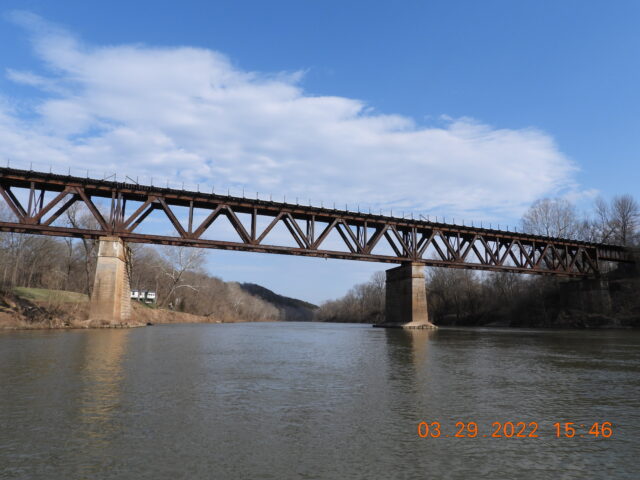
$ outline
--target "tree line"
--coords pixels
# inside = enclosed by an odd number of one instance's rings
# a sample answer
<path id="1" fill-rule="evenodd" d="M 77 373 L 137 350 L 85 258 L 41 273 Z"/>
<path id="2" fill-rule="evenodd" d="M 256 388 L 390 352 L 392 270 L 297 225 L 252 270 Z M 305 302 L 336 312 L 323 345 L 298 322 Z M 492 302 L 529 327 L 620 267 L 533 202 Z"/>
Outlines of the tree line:
<path id="1" fill-rule="evenodd" d="M 567 200 L 558 198 L 552 199 L 546 198 L 534 202 L 524 215 L 521 221 L 523 231 L 531 234 L 555 237 L 561 237 L 590 242 L 605 243 L 627 246 L 637 245 L 640 239 L 640 206 L 633 196 L 627 194 L 614 197 L 609 203 L 600 196 L 595 200 L 591 212 L 583 216 L 579 214 L 574 204 Z"/>
<path id="2" fill-rule="evenodd" d="M 430 318 L 437 323 L 448 324 L 482 325 L 496 323 L 524 326 L 545 326 L 563 321 L 562 315 L 569 316 L 581 307 L 575 303 L 584 302 L 578 288 L 559 278 L 496 272 L 483 272 L 446 268 L 427 268 L 426 280 Z M 531 234 L 629 246 L 640 246 L 640 205 L 631 195 L 620 195 L 609 201 L 597 197 L 589 214 L 580 215 L 574 205 L 566 199 L 542 199 L 534 202 L 521 218 L 521 230 Z M 378 323 L 384 320 L 385 274 L 377 271 L 370 281 L 354 286 L 344 297 L 322 303 L 316 313 L 316 320 L 323 321 L 366 323 Z M 623 284 L 617 286 L 614 305 L 605 315 L 640 318 L 640 300 Z M 597 307 L 589 303 L 590 314 L 597 315 Z M 605 319 L 595 317 L 592 321 L 610 321 Z M 567 318 L 567 322 L 581 322 L 573 318 Z"/>

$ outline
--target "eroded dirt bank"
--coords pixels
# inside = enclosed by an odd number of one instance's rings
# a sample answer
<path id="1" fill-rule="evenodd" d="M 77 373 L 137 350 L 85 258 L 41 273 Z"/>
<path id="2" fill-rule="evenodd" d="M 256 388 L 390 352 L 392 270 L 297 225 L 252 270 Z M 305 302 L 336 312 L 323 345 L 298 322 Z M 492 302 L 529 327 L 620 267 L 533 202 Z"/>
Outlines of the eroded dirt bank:
<path id="1" fill-rule="evenodd" d="M 133 311 L 132 318 L 124 324 L 114 326 L 104 325 L 89 320 L 89 303 L 86 296 L 69 292 L 45 291 L 45 294 L 39 291 L 31 292 L 24 293 L 8 292 L 0 294 L 0 329 L 37 329 L 92 328 L 109 328 L 145 326 L 149 323 L 156 324 L 179 323 L 222 323 L 222 321 L 210 316 L 208 317 L 156 308 L 151 308 L 136 302 L 132 303 Z"/>

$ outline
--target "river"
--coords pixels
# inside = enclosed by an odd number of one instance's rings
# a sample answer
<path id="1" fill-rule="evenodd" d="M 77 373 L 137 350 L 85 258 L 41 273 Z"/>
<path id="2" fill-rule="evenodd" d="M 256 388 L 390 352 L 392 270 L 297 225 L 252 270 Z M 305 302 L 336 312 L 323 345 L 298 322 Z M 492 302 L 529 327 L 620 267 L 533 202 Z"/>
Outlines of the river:
<path id="1" fill-rule="evenodd" d="M 640 331 L 585 331 L 441 329 L 434 332 L 375 329 L 364 325 L 298 323 L 170 325 L 124 330 L 29 331 L 0 333 L 0 478 L 7 479 L 387 479 L 640 479 Z M 556 422 L 560 422 L 561 438 L 556 437 Z"/>

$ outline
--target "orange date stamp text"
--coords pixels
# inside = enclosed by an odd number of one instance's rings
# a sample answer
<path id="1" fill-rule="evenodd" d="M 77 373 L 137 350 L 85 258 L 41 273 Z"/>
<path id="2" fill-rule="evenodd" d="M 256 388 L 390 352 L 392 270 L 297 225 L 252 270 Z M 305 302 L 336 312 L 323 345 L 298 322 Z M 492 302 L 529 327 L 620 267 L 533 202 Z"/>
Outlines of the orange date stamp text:
<path id="1" fill-rule="evenodd" d="M 509 421 L 503 422 L 496 421 L 481 429 L 477 422 L 468 422 L 458 421 L 452 426 L 447 428 L 437 421 L 420 421 L 417 427 L 417 433 L 420 438 L 441 438 L 445 437 L 460 438 L 540 438 L 540 436 L 552 435 L 558 438 L 586 438 L 609 438 L 613 436 L 613 426 L 611 422 L 595 422 L 589 423 L 565 422 L 556 422 L 551 424 L 551 428 L 541 428 L 540 423 L 533 421 L 526 422 L 522 421 L 516 422 Z"/>

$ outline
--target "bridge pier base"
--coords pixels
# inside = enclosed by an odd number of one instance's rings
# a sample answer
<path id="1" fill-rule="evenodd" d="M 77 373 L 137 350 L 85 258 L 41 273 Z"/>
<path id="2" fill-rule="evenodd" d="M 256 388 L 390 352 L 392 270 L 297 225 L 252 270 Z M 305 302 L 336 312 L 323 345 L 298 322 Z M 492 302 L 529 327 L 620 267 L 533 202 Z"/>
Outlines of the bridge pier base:
<path id="1" fill-rule="evenodd" d="M 127 266 L 126 248 L 122 239 L 118 237 L 101 237 L 99 241 L 99 248 L 93 289 L 90 304 L 90 311 L 89 320 L 98 326 L 103 325 L 119 325 L 124 323 L 130 318 L 131 308 L 129 277 Z"/>
<path id="2" fill-rule="evenodd" d="M 407 262 L 398 267 L 386 270 L 386 289 L 385 322 L 373 326 L 387 328 L 430 329 L 438 328 L 430 322 L 429 323 L 424 271 L 425 266 L 420 263 Z"/>

